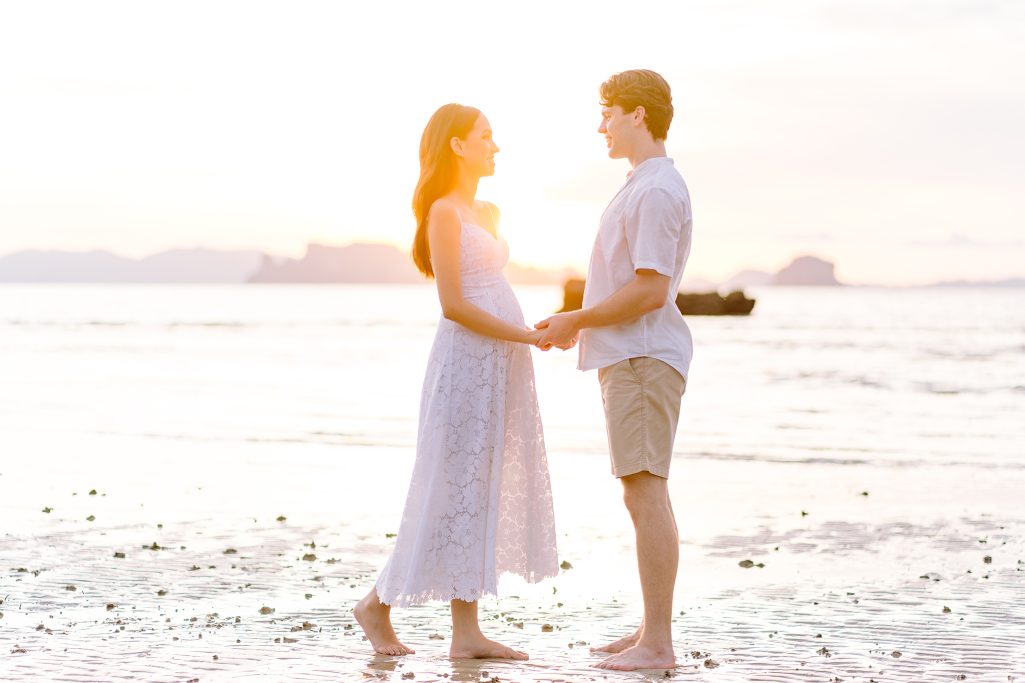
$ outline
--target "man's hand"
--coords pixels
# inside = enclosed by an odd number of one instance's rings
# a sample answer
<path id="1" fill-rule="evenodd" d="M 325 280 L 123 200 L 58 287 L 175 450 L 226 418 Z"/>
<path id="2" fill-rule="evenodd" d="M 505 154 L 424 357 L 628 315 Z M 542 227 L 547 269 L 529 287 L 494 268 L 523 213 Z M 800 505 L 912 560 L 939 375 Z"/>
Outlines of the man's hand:
<path id="1" fill-rule="evenodd" d="M 567 312 L 552 316 L 535 324 L 535 328 L 543 331 L 543 335 L 536 345 L 545 351 L 553 346 L 566 350 L 575 346 L 579 338 L 580 326 L 576 312 Z"/>

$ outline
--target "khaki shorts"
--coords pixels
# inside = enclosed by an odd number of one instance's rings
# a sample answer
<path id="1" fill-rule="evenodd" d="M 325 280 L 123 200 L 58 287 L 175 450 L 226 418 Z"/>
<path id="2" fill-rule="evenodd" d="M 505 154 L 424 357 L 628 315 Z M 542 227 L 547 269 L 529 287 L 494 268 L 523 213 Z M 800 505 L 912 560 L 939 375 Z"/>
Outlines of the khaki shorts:
<path id="1" fill-rule="evenodd" d="M 685 390 L 686 381 L 679 372 L 665 362 L 649 357 L 634 357 L 600 369 L 598 373 L 605 413 L 611 461 L 612 474 L 618 478 L 644 471 L 667 479 L 678 422 L 682 395 Z"/>

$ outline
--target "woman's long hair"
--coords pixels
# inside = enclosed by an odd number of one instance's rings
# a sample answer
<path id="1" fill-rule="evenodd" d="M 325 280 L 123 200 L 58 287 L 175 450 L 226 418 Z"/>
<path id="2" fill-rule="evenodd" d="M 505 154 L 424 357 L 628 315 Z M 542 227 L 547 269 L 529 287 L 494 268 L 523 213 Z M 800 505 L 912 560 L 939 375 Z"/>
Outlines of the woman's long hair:
<path id="1" fill-rule="evenodd" d="M 420 174 L 413 196 L 412 206 L 417 225 L 412 250 L 412 258 L 418 269 L 429 279 L 434 275 L 431 263 L 427 231 L 428 214 L 433 203 L 440 197 L 452 190 L 456 175 L 457 159 L 449 143 L 454 136 L 465 140 L 480 115 L 480 111 L 472 107 L 451 103 L 440 107 L 431 117 L 422 135 L 419 152 Z"/>

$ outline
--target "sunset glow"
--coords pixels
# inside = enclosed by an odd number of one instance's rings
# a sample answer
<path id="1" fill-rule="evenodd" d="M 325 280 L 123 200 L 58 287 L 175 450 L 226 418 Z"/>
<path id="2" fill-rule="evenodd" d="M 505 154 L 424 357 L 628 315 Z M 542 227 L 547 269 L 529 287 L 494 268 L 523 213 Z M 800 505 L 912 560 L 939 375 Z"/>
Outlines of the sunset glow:
<path id="1" fill-rule="evenodd" d="M 256 249 L 296 257 L 311 242 L 341 245 L 362 240 L 407 247 L 414 226 L 408 202 L 417 176 L 417 141 L 430 112 L 449 100 L 476 106 L 488 115 L 500 148 L 495 176 L 481 183 L 480 196 L 498 203 L 514 262 L 585 270 L 598 218 L 629 167 L 608 159 L 598 133 L 597 85 L 611 73 L 636 66 L 656 69 L 673 85 L 676 112 L 667 148 L 690 187 L 695 215 L 694 248 L 687 276 L 722 279 L 745 267 L 776 269 L 805 252 L 833 260 L 843 281 L 899 284 L 1022 276 L 1025 161 L 1025 42 L 1025 9 L 1012 3 L 822 3 L 788 1 L 780 3 L 651 3 L 633 16 L 659 17 L 642 30 L 619 23 L 612 3 L 388 5 L 187 3 L 164 7 L 134 3 L 39 3 L 8 5 L 0 14 L 0 104 L 0 255 L 24 249 L 104 249 L 134 257 L 173 247 Z"/>

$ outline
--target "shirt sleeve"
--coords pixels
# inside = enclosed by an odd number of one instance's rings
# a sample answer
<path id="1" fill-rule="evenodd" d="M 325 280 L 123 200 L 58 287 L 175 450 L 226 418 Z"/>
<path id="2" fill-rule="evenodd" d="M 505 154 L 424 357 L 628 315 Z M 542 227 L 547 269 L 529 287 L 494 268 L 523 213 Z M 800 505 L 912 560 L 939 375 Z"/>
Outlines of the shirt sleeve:
<path id="1" fill-rule="evenodd" d="M 627 243 L 634 270 L 650 269 L 668 277 L 673 277 L 679 240 L 686 220 L 686 204 L 665 189 L 653 188 L 643 193 L 638 199 L 636 209 L 628 220 L 625 229 Z"/>

